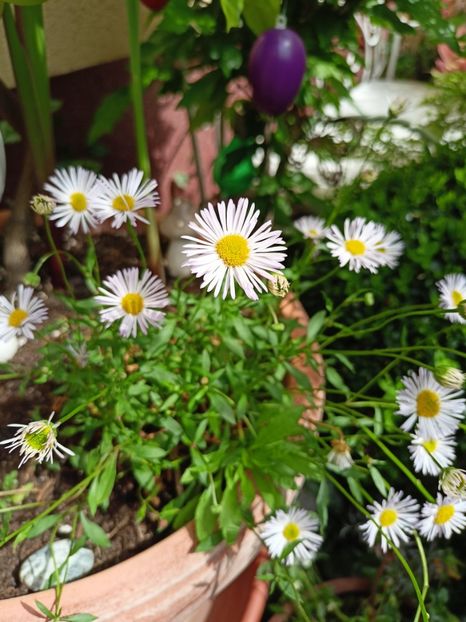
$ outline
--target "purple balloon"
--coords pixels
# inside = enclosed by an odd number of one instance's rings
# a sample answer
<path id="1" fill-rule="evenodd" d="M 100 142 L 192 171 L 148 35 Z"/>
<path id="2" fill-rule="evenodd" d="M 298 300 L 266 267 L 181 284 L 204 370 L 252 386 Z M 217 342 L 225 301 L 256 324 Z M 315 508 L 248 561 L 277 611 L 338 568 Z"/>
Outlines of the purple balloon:
<path id="1" fill-rule="evenodd" d="M 277 27 L 266 31 L 254 42 L 249 59 L 249 78 L 253 88 L 253 99 L 260 110 L 272 115 L 281 115 L 293 101 L 299 90 L 306 67 L 306 53 L 304 45 L 299 35 L 290 29 Z"/>

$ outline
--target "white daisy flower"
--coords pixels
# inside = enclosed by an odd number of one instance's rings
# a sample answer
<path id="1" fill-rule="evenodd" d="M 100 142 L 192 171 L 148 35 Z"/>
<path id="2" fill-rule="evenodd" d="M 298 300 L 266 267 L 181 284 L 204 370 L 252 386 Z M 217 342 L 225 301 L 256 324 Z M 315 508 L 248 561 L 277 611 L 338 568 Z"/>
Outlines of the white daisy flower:
<path id="1" fill-rule="evenodd" d="M 404 244 L 401 240 L 400 235 L 394 231 L 387 232 L 382 225 L 377 225 L 380 227 L 381 239 L 375 246 L 375 249 L 381 254 L 379 258 L 382 266 L 387 266 L 392 269 L 397 266 L 399 258 L 403 252 L 404 248 Z"/>
<path id="2" fill-rule="evenodd" d="M 101 190 L 96 203 L 97 214 L 101 222 L 109 218 L 113 218 L 112 227 L 118 228 L 128 221 L 135 227 L 137 220 L 147 224 L 147 220 L 137 211 L 154 207 L 160 203 L 159 195 L 156 190 L 158 183 L 152 179 L 143 181 L 144 173 L 135 168 L 120 177 L 114 173 L 112 179 L 100 178 L 101 184 Z"/>
<path id="3" fill-rule="evenodd" d="M 373 546 L 379 533 L 382 533 L 381 544 L 382 551 L 385 553 L 389 547 L 388 538 L 399 548 L 400 541 L 407 542 L 412 531 L 416 528 L 418 520 L 419 504 L 410 495 L 404 496 L 404 492 L 396 492 L 391 488 L 387 498 L 381 501 L 367 506 L 368 511 L 372 514 L 372 518 L 360 526 L 363 535 L 369 546 Z"/>
<path id="4" fill-rule="evenodd" d="M 425 502 L 421 512 L 422 516 L 419 526 L 420 533 L 428 540 L 432 540 L 438 537 L 444 537 L 448 539 L 455 533 L 460 533 L 466 526 L 466 501 L 459 501 L 455 499 L 438 494 L 436 503 Z"/>
<path id="5" fill-rule="evenodd" d="M 151 274 L 149 270 L 145 270 L 141 278 L 139 278 L 139 271 L 136 267 L 117 271 L 118 272 L 104 280 L 103 285 L 108 289 L 98 288 L 102 295 L 96 296 L 95 300 L 100 304 L 110 308 L 100 311 L 101 320 L 108 326 L 121 318 L 120 333 L 123 337 L 136 336 L 138 326 L 145 335 L 149 325 L 160 327 L 165 314 L 158 310 L 169 304 L 168 294 L 162 282 L 158 277 Z"/>
<path id="6" fill-rule="evenodd" d="M 341 470 L 349 468 L 353 465 L 354 461 L 351 455 L 350 448 L 344 439 L 333 439 L 331 442 L 332 448 L 328 455 L 327 460 L 328 463 L 332 464 Z"/>
<path id="7" fill-rule="evenodd" d="M 65 169 L 56 169 L 53 174 L 44 185 L 44 189 L 50 193 L 55 201 L 56 205 L 49 217 L 59 228 L 68 225 L 72 233 L 76 234 L 80 228 L 87 233 L 98 224 L 95 209 L 100 186 L 96 174 L 81 167 L 69 167 Z"/>
<path id="8" fill-rule="evenodd" d="M 309 515 L 307 511 L 297 508 L 292 508 L 287 511 L 279 510 L 261 526 L 260 534 L 266 545 L 270 554 L 274 558 L 281 556 L 286 546 L 293 542 L 297 543 L 291 552 L 285 557 L 285 564 L 290 565 L 300 563 L 307 564 L 314 558 L 323 541 L 322 537 L 316 532 L 319 524 L 317 520 Z"/>
<path id="9" fill-rule="evenodd" d="M 373 273 L 377 272 L 379 267 L 386 265 L 384 254 L 380 249 L 384 239 L 385 231 L 383 227 L 371 221 L 368 222 L 363 218 L 358 217 L 353 220 L 346 219 L 344 223 L 344 229 L 343 234 L 336 225 L 332 225 L 326 235 L 328 240 L 327 245 L 332 255 L 339 259 L 340 266 L 344 266 L 349 263 L 349 269 L 358 273 L 361 268 L 366 269 Z"/>
<path id="10" fill-rule="evenodd" d="M 313 240 L 318 240 L 326 236 L 328 231 L 325 225 L 325 220 L 321 218 L 312 216 L 303 216 L 295 221 L 294 224 L 295 228 L 299 230 L 303 235 L 306 238 Z"/>
<path id="11" fill-rule="evenodd" d="M 461 301 L 466 300 L 466 276 L 462 274 L 449 274 L 435 284 L 440 291 L 440 307 L 444 309 L 452 309 L 457 308 Z M 446 313 L 445 316 L 450 322 L 457 323 L 466 324 L 466 320 L 458 313 L 452 312 L 454 313 Z"/>
<path id="12" fill-rule="evenodd" d="M 10 301 L 4 296 L 0 296 L 0 340 L 7 341 L 13 338 L 23 336 L 27 339 L 34 339 L 33 331 L 36 329 L 36 325 L 42 323 L 48 316 L 47 310 L 43 302 L 38 298 L 33 295 L 34 289 L 20 284 L 15 292 L 12 296 Z"/>
<path id="13" fill-rule="evenodd" d="M 421 368 L 417 374 L 411 370 L 402 380 L 405 388 L 397 392 L 396 400 L 400 409 L 396 413 L 408 418 L 400 427 L 408 432 L 417 422 L 419 431 L 419 435 L 425 438 L 434 438 L 446 436 L 455 432 L 464 413 L 466 403 L 461 390 L 454 390 L 443 387 L 436 381 L 431 371 Z"/>
<path id="14" fill-rule="evenodd" d="M 43 420 L 32 422 L 28 424 L 9 424 L 9 427 L 14 427 L 18 428 L 13 437 L 0 442 L 0 445 L 5 445 L 5 448 L 10 450 L 10 453 L 19 447 L 22 458 L 18 468 L 19 468 L 28 460 L 35 457 L 38 463 L 45 461 L 53 462 L 54 454 L 58 455 L 61 458 L 65 458 L 64 454 L 74 455 L 74 452 L 60 444 L 57 440 L 57 429 L 59 425 L 52 422 L 52 419 L 55 413 L 53 411 L 48 420 Z"/>
<path id="15" fill-rule="evenodd" d="M 207 287 L 207 291 L 214 290 L 214 296 L 218 296 L 221 290 L 224 299 L 228 293 L 235 299 L 235 281 L 242 288 L 247 296 L 254 300 L 258 299 L 257 292 L 267 291 L 267 285 L 259 278 L 272 279 L 276 271 L 283 268 L 283 262 L 286 257 L 286 249 L 280 231 L 272 231 L 270 220 L 253 232 L 259 217 L 259 212 L 253 204 L 248 208 L 248 199 L 240 198 L 237 207 L 230 198 L 227 207 L 224 202 L 218 203 L 216 212 L 212 204 L 195 216 L 197 222 L 190 222 L 189 227 L 202 237 L 181 236 L 191 242 L 184 245 L 183 253 L 189 258 L 186 264 L 197 277 L 203 277 L 201 287 Z"/>
<path id="16" fill-rule="evenodd" d="M 428 475 L 437 476 L 445 468 L 453 464 L 455 457 L 455 451 L 456 443 L 453 436 L 423 437 L 417 429 L 415 434 L 411 435 L 412 441 L 408 447 L 414 467 L 415 471 L 424 475 Z"/>

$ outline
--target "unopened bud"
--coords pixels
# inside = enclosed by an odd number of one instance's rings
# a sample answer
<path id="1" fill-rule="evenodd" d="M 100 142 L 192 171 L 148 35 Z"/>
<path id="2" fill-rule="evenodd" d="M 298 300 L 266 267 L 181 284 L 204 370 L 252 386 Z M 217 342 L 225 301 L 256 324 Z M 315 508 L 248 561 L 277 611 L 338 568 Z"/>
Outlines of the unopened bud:
<path id="1" fill-rule="evenodd" d="M 466 379 L 466 375 L 460 370 L 452 367 L 446 366 L 441 366 L 436 368 L 434 372 L 434 376 L 439 384 L 446 388 L 455 389 L 461 389 Z"/>
<path id="2" fill-rule="evenodd" d="M 448 467 L 443 472 L 439 481 L 439 488 L 441 488 L 445 495 L 454 499 L 466 499 L 466 471 L 462 469 L 457 469 L 453 467 Z"/>
<path id="3" fill-rule="evenodd" d="M 276 273 L 272 275 L 272 278 L 268 282 L 268 291 L 275 296 L 281 297 L 285 297 L 289 290 L 290 286 L 289 282 L 285 276 L 279 273 Z"/>
<path id="4" fill-rule="evenodd" d="M 38 194 L 33 197 L 30 202 L 30 205 L 34 212 L 42 216 L 52 214 L 56 206 L 55 201 L 51 197 L 42 194 Z"/>
<path id="5" fill-rule="evenodd" d="M 390 104 L 388 112 L 391 117 L 396 117 L 398 116 L 406 110 L 407 104 L 408 103 L 406 99 L 399 97 L 398 97 Z"/>
<path id="6" fill-rule="evenodd" d="M 366 292 L 364 296 L 364 301 L 367 306 L 373 306 L 375 302 L 374 298 L 374 294 L 371 292 Z"/>

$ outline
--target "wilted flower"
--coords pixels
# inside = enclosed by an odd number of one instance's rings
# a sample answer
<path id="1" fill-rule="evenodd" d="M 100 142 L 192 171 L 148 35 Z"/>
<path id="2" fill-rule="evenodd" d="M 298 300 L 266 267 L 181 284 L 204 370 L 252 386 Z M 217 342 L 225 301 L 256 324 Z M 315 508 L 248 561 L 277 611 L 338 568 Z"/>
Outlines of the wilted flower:
<path id="1" fill-rule="evenodd" d="M 0 442 L 0 445 L 5 445 L 11 452 L 19 447 L 22 458 L 18 468 L 28 460 L 34 457 L 40 463 L 47 461 L 53 462 L 54 452 L 61 458 L 65 457 L 63 453 L 74 456 L 74 452 L 61 445 L 57 440 L 57 429 L 59 424 L 52 423 L 52 419 L 55 413 L 53 411 L 48 420 L 42 420 L 25 424 L 9 424 L 9 426 L 18 428 L 14 436 L 9 439 Z"/>
<path id="2" fill-rule="evenodd" d="M 31 199 L 30 204 L 33 211 L 42 216 L 52 214 L 56 207 L 56 203 L 53 198 L 43 194 L 37 194 Z"/>
<path id="3" fill-rule="evenodd" d="M 346 469 L 351 467 L 354 462 L 352 458 L 349 445 L 347 444 L 345 440 L 341 438 L 342 439 L 333 439 L 331 442 L 332 448 L 327 457 L 327 462 L 334 465 L 340 469 Z"/>
<path id="4" fill-rule="evenodd" d="M 434 371 L 434 376 L 437 381 L 441 385 L 446 388 L 457 389 L 461 389 L 464 384 L 466 379 L 466 375 L 460 370 L 452 367 L 445 366 L 441 366 Z"/>
<path id="5" fill-rule="evenodd" d="M 268 282 L 268 288 L 269 292 L 275 296 L 280 297 L 285 297 L 289 290 L 290 284 L 288 280 L 284 275 L 278 273 L 274 273 L 271 278 Z"/>
<path id="6" fill-rule="evenodd" d="M 439 481 L 439 486 L 446 495 L 454 499 L 466 499 L 466 470 L 449 467 L 444 470 Z"/>

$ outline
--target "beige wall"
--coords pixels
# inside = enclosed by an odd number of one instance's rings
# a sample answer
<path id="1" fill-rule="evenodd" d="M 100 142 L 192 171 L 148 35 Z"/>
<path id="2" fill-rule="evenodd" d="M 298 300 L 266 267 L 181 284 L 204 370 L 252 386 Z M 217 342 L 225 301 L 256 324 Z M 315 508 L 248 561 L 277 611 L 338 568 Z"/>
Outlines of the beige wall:
<path id="1" fill-rule="evenodd" d="M 59 75 L 128 56 L 128 42 L 125 0 L 48 0 L 44 5 L 44 18 L 46 33 L 49 75 Z M 8 55 L 3 26 L 0 26 L 0 77 L 9 86 L 14 86 L 14 81 Z M 146 23 L 149 12 L 141 4 L 141 31 Z"/>

